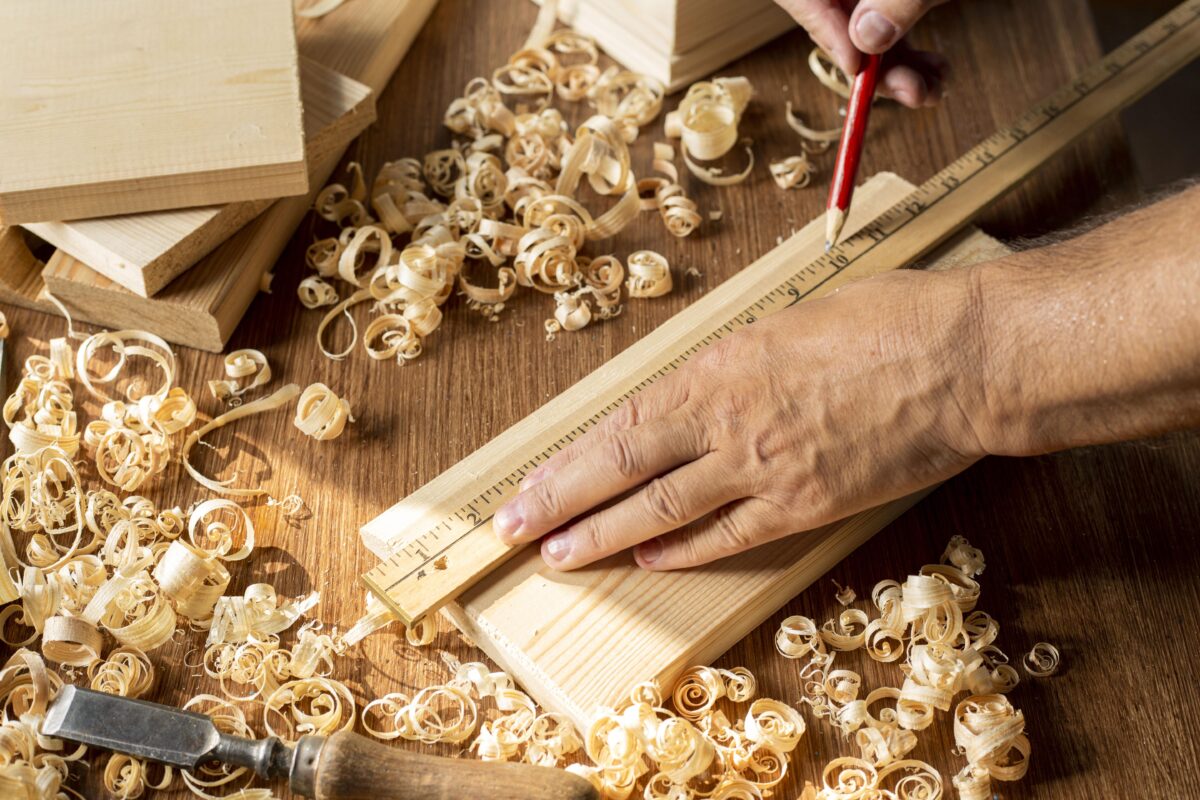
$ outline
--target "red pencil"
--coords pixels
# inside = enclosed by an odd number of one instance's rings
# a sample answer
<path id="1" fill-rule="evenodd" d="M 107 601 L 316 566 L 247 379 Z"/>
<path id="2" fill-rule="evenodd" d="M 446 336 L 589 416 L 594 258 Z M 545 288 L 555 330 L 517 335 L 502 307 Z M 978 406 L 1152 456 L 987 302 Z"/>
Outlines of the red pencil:
<path id="1" fill-rule="evenodd" d="M 868 119 L 879 75 L 881 55 L 865 55 L 862 67 L 853 82 L 827 203 L 826 236 L 825 249 L 827 253 L 836 243 L 848 212 L 854 188 L 856 174 L 866 134 Z"/>

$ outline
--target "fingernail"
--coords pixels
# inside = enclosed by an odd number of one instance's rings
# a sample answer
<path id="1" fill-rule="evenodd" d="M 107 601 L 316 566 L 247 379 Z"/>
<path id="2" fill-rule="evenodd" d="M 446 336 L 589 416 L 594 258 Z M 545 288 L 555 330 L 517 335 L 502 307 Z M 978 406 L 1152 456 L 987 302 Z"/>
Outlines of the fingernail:
<path id="1" fill-rule="evenodd" d="M 520 507 L 520 501 L 517 499 L 506 504 L 497 511 L 493 520 L 493 529 L 497 536 L 503 540 L 512 539 L 523 524 L 523 513 Z"/>
<path id="2" fill-rule="evenodd" d="M 542 481 L 546 476 L 546 471 L 543 467 L 539 467 L 525 476 L 521 481 L 519 485 L 519 492 L 523 492 Z"/>
<path id="3" fill-rule="evenodd" d="M 861 15 L 856 25 L 856 31 L 863 44 L 872 51 L 881 51 L 889 47 L 897 36 L 897 29 L 891 22 L 880 13 L 875 11 L 868 11 Z"/>
<path id="4" fill-rule="evenodd" d="M 570 534 L 565 532 L 548 537 L 545 542 L 544 551 L 551 561 L 561 562 L 570 554 L 571 548 Z"/>
<path id="5" fill-rule="evenodd" d="M 639 545 L 638 550 L 638 557 L 640 562 L 647 565 L 654 564 L 661 556 L 664 548 L 661 539 L 657 537 Z"/>

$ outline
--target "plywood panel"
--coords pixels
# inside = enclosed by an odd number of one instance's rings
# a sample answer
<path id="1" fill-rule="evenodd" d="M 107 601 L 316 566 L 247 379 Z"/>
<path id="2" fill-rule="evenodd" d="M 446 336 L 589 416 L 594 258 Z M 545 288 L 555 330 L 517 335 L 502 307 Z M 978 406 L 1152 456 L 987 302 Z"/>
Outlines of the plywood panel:
<path id="1" fill-rule="evenodd" d="M 159 0 L 8 0 L 0 5 L 4 45 L 0 50 L 0 222 L 7 224 L 90 217 L 290 196 L 307 192 L 298 62 L 291 0 L 206 0 L 202 2 L 163 3 Z"/>
<path id="2" fill-rule="evenodd" d="M 268 207 L 272 200 L 258 200 L 232 204 L 72 221 L 28 224 L 24 227 L 117 284 L 142 297 L 152 296 Z M 307 58 L 300 61 L 306 143 L 309 161 L 317 160 L 345 144 L 374 120 L 374 105 L 370 88 Z"/>

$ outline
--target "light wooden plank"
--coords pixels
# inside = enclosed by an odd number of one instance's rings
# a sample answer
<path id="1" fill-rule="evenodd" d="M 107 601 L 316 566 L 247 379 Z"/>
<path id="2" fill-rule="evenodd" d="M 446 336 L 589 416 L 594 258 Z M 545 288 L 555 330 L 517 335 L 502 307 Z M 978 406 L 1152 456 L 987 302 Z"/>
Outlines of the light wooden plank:
<path id="1" fill-rule="evenodd" d="M 689 664 L 712 661 L 792 597 L 919 499 L 919 493 L 813 532 L 790 537 L 714 565 L 686 571 L 655 573 L 641 571 L 625 553 L 583 570 L 563 574 L 546 567 L 536 548 L 525 548 L 443 609 L 449 618 L 509 672 L 541 703 L 582 723 L 595 705 L 615 704 L 640 680 L 655 679 L 668 682 Z M 515 462 L 542 421 L 569 417 L 571 407 L 585 408 L 592 398 L 609 395 L 608 388 L 670 357 L 672 339 L 655 334 L 629 349 L 535 413 L 444 474 L 407 501 L 363 527 L 363 542 L 380 557 L 388 557 L 425 526 L 397 522 L 402 514 L 425 507 L 435 514 L 439 501 L 426 489 L 452 486 L 455 474 L 473 479 L 486 472 L 498 454 L 512 451 Z M 705 325 L 773 288 L 799 265 L 815 260 L 823 248 L 823 222 L 817 220 L 717 289 L 658 329 Z M 894 175 L 882 173 L 859 188 L 847 227 L 850 234 L 904 197 L 915 187 Z M 1002 246 L 975 231 L 960 239 L 947 256 L 955 264 L 1005 253 Z M 666 338 L 665 349 L 650 343 Z"/>
<path id="2" fill-rule="evenodd" d="M 330 155 L 313 170 L 309 196 L 282 199 L 152 298 L 141 298 L 66 257 L 52 258 L 43 273 L 46 283 L 79 320 L 114 327 L 126 327 L 134 321 L 177 344 L 213 351 L 220 351 L 260 287 L 264 275 L 270 270 L 340 159 Z M 302 21 L 297 27 L 301 54 L 371 87 L 377 94 L 384 88 L 438 0 L 354 0 L 323 19 Z"/>
<path id="3" fill-rule="evenodd" d="M 102 216 L 298 195 L 308 190 L 292 0 L 212 0 L 172 3 L 150 0 L 5 0 L 0 6 L 4 45 L 0 50 L 0 223 L 9 224 Z"/>
<path id="4" fill-rule="evenodd" d="M 753 0 L 740 4 L 736 16 L 730 17 L 728 4 L 719 0 L 656 0 L 653 4 L 629 0 L 578 0 L 560 7 L 560 19 L 582 32 L 592 36 L 606 53 L 629 69 L 654 77 L 674 91 L 703 78 L 774 38 L 795 28 L 797 24 L 772 0 Z"/>
<path id="5" fill-rule="evenodd" d="M 0 227 L 0 302 L 40 311 L 50 312 L 53 306 L 39 296 L 43 286 L 40 273 L 44 265 L 32 253 L 26 243 L 21 229 L 16 227 Z"/>
<path id="6" fill-rule="evenodd" d="M 63 222 L 31 223 L 24 227 L 117 284 L 142 297 L 151 297 L 267 208 L 272 200 L 258 200 L 240 203 Z M 301 59 L 301 76 L 306 144 L 309 161 L 317 160 L 355 137 L 374 120 L 374 103 L 371 89 L 308 58 Z"/>

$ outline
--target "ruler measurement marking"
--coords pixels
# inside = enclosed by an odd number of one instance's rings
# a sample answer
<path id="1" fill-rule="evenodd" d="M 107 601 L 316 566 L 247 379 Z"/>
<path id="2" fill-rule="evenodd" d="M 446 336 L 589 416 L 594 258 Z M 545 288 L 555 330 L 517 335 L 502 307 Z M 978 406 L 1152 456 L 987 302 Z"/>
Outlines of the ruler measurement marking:
<path id="1" fill-rule="evenodd" d="M 532 468 L 586 432 L 633 395 L 680 366 L 701 349 L 754 322 L 768 309 L 779 310 L 794 305 L 812 294 L 914 222 L 966 187 L 978 176 L 987 173 L 992 164 L 1005 157 L 1151 53 L 1166 40 L 1176 36 L 1200 20 L 1200 2 L 1192 1 L 1117 49 L 1017 119 L 1012 126 L 998 130 L 847 239 L 834 250 L 814 260 L 697 341 L 693 342 L 668 362 L 539 452 L 527 465 Z M 472 504 L 465 507 L 478 522 L 467 527 L 452 526 L 444 520 L 421 536 L 415 537 L 368 575 L 389 563 L 402 570 L 406 565 L 401 556 L 424 559 L 399 578 L 391 581 L 384 590 L 390 592 L 492 520 L 492 514 L 484 518 Z M 513 487 L 515 476 L 525 477 L 523 468 L 499 480 L 478 498 L 479 503 L 490 510 L 489 493 L 503 499 L 502 483 Z M 450 537 L 433 555 L 427 555 L 426 540 L 431 538 L 441 544 L 437 529 L 445 528 Z M 1190 17 L 1179 23 L 1174 18 L 1190 11 Z M 461 509 L 453 515 L 466 525 Z M 1151 33 L 1160 32 L 1162 37 L 1149 41 Z M 811 285 L 806 275 L 816 279 Z"/>

